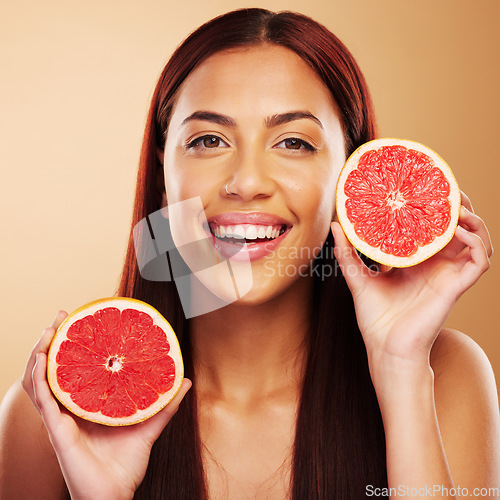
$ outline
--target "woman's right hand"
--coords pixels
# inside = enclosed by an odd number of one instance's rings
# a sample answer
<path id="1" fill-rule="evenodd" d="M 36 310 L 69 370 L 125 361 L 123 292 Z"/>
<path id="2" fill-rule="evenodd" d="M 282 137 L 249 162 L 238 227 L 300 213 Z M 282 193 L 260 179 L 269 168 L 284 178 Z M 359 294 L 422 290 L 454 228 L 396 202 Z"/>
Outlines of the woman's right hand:
<path id="1" fill-rule="evenodd" d="M 178 393 L 168 405 L 154 416 L 143 422 L 131 426 L 109 427 L 87 421 L 75 416 L 59 404 L 53 395 L 47 381 L 47 354 L 50 343 L 57 329 L 67 315 L 66 311 L 59 311 L 52 325 L 45 329 L 42 336 L 35 346 L 27 363 L 22 382 L 25 390 L 41 416 L 46 427 L 53 447 L 55 451 L 72 500 L 131 499 L 145 474 L 152 446 L 177 409 L 184 396 L 191 386 L 191 382 L 185 378 Z"/>

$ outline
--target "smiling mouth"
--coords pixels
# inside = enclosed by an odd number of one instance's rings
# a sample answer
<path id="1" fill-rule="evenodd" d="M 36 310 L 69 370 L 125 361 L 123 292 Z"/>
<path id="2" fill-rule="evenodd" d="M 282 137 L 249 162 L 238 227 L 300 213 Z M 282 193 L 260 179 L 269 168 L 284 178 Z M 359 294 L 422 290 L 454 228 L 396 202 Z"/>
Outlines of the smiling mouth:
<path id="1" fill-rule="evenodd" d="M 277 238 L 292 228 L 286 224 L 272 225 L 240 224 L 232 225 L 222 225 L 212 222 L 209 225 L 209 229 L 212 235 L 217 239 L 224 242 L 243 246 L 244 244 L 251 245 L 261 243 L 269 242 Z"/>

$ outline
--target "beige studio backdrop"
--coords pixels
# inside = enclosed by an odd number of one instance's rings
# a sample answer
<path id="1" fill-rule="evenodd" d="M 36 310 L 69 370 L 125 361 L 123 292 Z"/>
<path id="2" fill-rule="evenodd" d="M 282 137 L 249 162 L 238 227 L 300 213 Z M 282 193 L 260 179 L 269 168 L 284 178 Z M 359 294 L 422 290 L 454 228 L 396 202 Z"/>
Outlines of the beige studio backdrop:
<path id="1" fill-rule="evenodd" d="M 0 141 L 2 232 L 0 398 L 20 375 L 33 344 L 60 308 L 70 311 L 89 301 L 115 293 L 127 242 L 137 162 L 149 98 L 160 71 L 173 49 L 189 32 L 212 17 L 238 7 L 258 6 L 278 10 L 295 10 L 314 17 L 335 32 L 353 52 L 365 74 L 374 99 L 381 134 L 421 141 L 441 154 L 453 168 L 461 188 L 470 196 L 476 212 L 486 220 L 495 243 L 500 233 L 498 204 L 500 180 L 498 154 L 492 146 L 498 147 L 500 104 L 500 37 L 498 29 L 500 10 L 499 0 L 395 0 L 265 1 L 250 3 L 231 0 L 173 2 L 169 0 L 68 2 L 64 0 L 3 0 L 0 18 Z M 494 254 L 491 270 L 458 303 L 447 323 L 467 333 L 480 344 L 490 358 L 498 380 L 500 373 L 500 344 L 498 321 L 500 267 Z"/>

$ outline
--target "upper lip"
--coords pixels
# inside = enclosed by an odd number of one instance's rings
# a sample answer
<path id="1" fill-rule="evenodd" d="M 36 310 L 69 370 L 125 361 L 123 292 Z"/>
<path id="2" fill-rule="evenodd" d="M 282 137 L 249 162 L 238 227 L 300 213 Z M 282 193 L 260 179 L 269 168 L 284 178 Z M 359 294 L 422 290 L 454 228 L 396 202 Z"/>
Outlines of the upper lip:
<path id="1" fill-rule="evenodd" d="M 208 224 L 215 223 L 223 226 L 241 224 L 266 225 L 282 225 L 291 226 L 292 224 L 284 218 L 273 214 L 261 212 L 225 212 L 227 213 L 218 214 L 207 219 Z"/>

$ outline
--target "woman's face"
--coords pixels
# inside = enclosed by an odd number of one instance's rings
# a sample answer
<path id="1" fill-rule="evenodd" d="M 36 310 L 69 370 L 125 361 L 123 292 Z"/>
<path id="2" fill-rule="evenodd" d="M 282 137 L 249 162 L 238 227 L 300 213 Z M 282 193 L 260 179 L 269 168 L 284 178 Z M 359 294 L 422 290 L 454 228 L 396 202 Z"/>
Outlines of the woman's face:
<path id="1" fill-rule="evenodd" d="M 334 215 L 336 182 L 345 159 L 344 136 L 336 105 L 327 89 L 313 70 L 295 53 L 285 48 L 273 45 L 261 45 L 253 47 L 222 52 L 210 57 L 194 70 L 182 85 L 175 104 L 168 129 L 164 154 L 165 181 L 168 206 L 197 196 L 201 198 L 200 213 L 189 215 L 201 231 L 205 215 L 209 225 L 204 234 L 209 234 L 220 257 L 226 258 L 238 252 L 232 260 L 233 267 L 250 262 L 253 285 L 240 302 L 256 303 L 268 300 L 300 280 L 310 278 L 313 273 L 310 265 L 325 241 Z M 189 221 L 177 222 L 177 227 L 189 228 Z"/>

